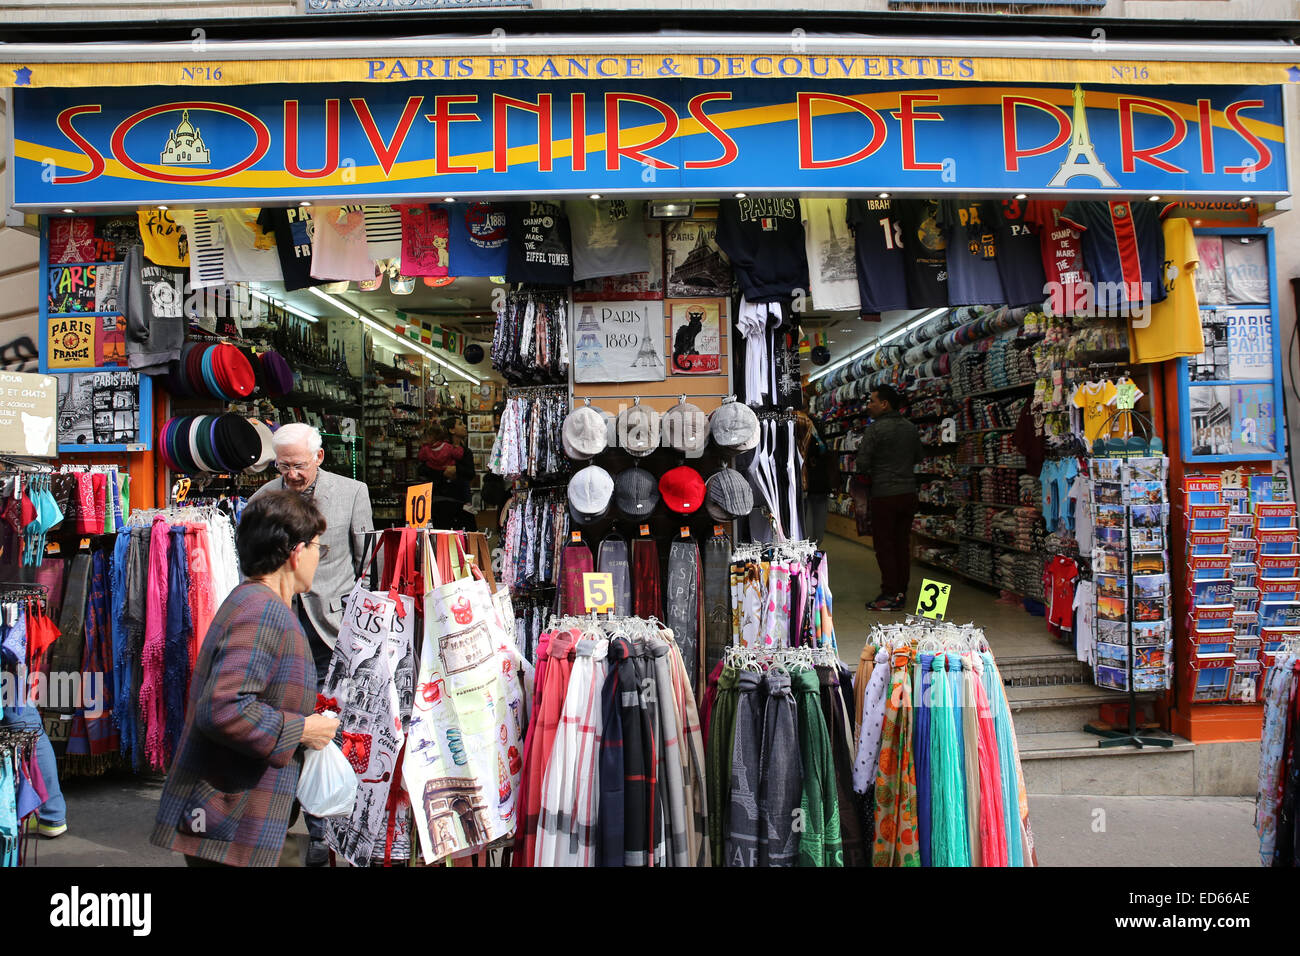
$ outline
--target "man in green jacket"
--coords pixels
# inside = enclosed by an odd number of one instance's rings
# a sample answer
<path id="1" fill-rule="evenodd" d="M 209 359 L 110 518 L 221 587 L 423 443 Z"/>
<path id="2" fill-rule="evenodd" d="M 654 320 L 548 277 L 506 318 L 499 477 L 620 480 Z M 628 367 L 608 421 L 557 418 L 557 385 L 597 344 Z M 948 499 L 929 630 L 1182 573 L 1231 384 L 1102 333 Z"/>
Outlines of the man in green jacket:
<path id="1" fill-rule="evenodd" d="M 857 450 L 857 473 L 870 481 L 871 515 L 873 543 L 882 578 L 881 595 L 866 606 L 870 611 L 897 611 L 903 609 L 910 578 L 911 554 L 911 529 L 918 505 L 915 466 L 924 454 L 917 428 L 900 414 L 901 394 L 891 386 L 883 385 L 872 390 L 866 409 L 872 419 Z"/>

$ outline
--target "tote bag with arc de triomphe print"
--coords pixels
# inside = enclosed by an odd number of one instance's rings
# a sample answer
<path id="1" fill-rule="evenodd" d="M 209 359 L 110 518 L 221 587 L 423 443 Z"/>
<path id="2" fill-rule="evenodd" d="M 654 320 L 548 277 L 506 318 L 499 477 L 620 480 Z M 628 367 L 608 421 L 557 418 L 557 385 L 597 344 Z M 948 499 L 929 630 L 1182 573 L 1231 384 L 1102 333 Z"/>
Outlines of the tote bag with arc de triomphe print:
<path id="1" fill-rule="evenodd" d="M 424 862 L 428 864 L 473 853 L 513 836 L 523 730 L 523 694 L 518 678 L 518 656 L 490 589 L 476 567 L 466 559 L 457 535 L 426 536 L 424 557 L 425 591 L 425 630 L 403 773 L 412 804 Z M 464 576 L 443 581 L 434 547 L 434 538 L 447 566 Z"/>
<path id="2" fill-rule="evenodd" d="M 345 754 L 358 776 L 358 792 L 351 814 L 326 818 L 326 844 L 353 866 L 367 867 L 373 862 L 410 859 L 411 852 L 409 802 L 401 784 L 400 765 L 406 739 L 404 713 L 408 713 L 413 696 L 416 605 L 413 597 L 398 593 L 397 574 L 389 591 L 373 591 L 366 588 L 367 573 L 363 573 L 346 600 L 344 613 L 322 696 L 337 703 Z M 417 536 L 404 533 L 399 540 L 397 563 L 413 572 Z"/>

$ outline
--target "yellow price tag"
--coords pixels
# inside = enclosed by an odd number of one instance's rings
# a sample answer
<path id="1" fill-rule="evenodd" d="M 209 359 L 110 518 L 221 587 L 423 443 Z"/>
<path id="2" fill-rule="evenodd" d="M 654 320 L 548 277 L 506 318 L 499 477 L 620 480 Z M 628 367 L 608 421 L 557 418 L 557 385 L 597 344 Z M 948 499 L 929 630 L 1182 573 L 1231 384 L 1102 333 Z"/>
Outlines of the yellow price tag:
<path id="1" fill-rule="evenodd" d="M 916 609 L 916 614 L 925 617 L 937 620 L 944 619 L 951 588 L 951 584 L 939 582 L 929 579 L 923 579 Z"/>
<path id="2" fill-rule="evenodd" d="M 613 575 L 609 573 L 583 573 L 583 582 L 584 604 L 587 613 L 601 613 L 613 611 L 615 606 L 613 586 Z"/>
<path id="3" fill-rule="evenodd" d="M 419 527 L 425 526 L 430 520 L 433 491 L 432 482 L 408 487 L 406 502 L 406 522 L 408 526 Z"/>

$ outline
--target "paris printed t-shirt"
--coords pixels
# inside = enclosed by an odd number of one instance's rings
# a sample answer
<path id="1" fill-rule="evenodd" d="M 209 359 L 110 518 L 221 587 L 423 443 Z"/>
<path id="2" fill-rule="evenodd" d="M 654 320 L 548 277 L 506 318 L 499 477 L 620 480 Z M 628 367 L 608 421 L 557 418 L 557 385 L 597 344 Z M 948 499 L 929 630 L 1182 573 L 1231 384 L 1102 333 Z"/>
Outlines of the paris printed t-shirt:
<path id="1" fill-rule="evenodd" d="M 1030 202 L 1009 198 L 999 203 L 989 202 L 984 205 L 993 219 L 997 253 L 996 262 L 1006 304 L 1010 306 L 1039 305 L 1048 297 L 1042 259 L 1042 244 L 1029 210 Z"/>
<path id="2" fill-rule="evenodd" d="M 410 204 L 398 206 L 402 219 L 401 275 L 406 276 L 450 276 L 449 227 L 448 211 L 442 207 L 431 207 L 426 204 Z"/>
<path id="3" fill-rule="evenodd" d="M 324 206 L 314 207 L 312 211 L 314 223 L 311 275 L 315 278 L 325 280 L 369 281 L 374 279 L 376 270 L 370 255 L 366 236 L 365 213 L 360 205 L 342 207 Z"/>
<path id="4" fill-rule="evenodd" d="M 716 242 L 732 263 L 744 298 L 751 303 L 771 302 L 792 297 L 796 290 L 809 290 L 809 276 L 802 219 L 798 200 L 791 198 L 747 198 L 720 199 Z"/>
<path id="5" fill-rule="evenodd" d="M 507 255 L 508 233 L 506 207 L 501 204 L 486 202 L 471 202 L 449 206 L 451 259 L 457 276 L 491 277 L 505 275 L 507 270 Z"/>
<path id="6" fill-rule="evenodd" d="M 1102 314 L 1118 314 L 1147 303 L 1161 302 L 1165 295 L 1163 280 L 1164 245 L 1161 221 L 1175 203 L 1137 202 L 1073 201 L 1067 205 L 1059 220 L 1082 233 L 1085 262 L 1095 287 L 1094 306 Z"/>
<path id="7" fill-rule="evenodd" d="M 947 243 L 937 221 L 940 205 L 938 200 L 910 199 L 897 201 L 895 207 L 902 222 L 905 254 L 905 275 L 908 294 L 908 307 L 915 309 L 947 306 L 949 302 L 949 276 L 947 262 Z"/>
<path id="8" fill-rule="evenodd" d="M 96 261 L 95 224 L 95 217 L 67 216 L 50 217 L 48 227 L 48 264 L 79 263 Z"/>
<path id="9" fill-rule="evenodd" d="M 1133 316 L 1130 322 L 1130 349 L 1132 361 L 1140 364 L 1166 361 L 1177 357 L 1202 355 L 1204 343 L 1196 289 L 1196 272 L 1199 261 L 1196 239 L 1191 223 L 1187 219 L 1170 217 L 1163 222 L 1165 262 L 1162 278 L 1166 297 L 1143 313 Z"/>
<path id="10" fill-rule="evenodd" d="M 846 213 L 848 225 L 853 231 L 860 311 L 864 314 L 873 314 L 909 307 L 903 221 L 892 199 L 848 199 Z"/>
<path id="11" fill-rule="evenodd" d="M 509 281 L 548 285 L 570 285 L 573 280 L 570 228 L 569 220 L 558 203 L 543 201 L 511 203 L 507 211 L 508 239 L 508 258 L 507 277 Z"/>
<path id="12" fill-rule="evenodd" d="M 292 207 L 285 209 L 262 209 L 258 219 L 259 227 L 275 236 L 277 252 L 279 256 L 286 290 L 292 291 L 319 285 L 319 281 L 312 278 L 311 271 L 314 225 L 310 208 Z"/>
<path id="13" fill-rule="evenodd" d="M 575 281 L 608 276 L 648 272 L 651 267 L 649 248 L 644 231 L 644 201 L 616 200 L 578 200 L 566 202 L 565 209 L 570 221 L 572 239 L 573 277 Z"/>
<path id="14" fill-rule="evenodd" d="M 1090 278 L 1085 268 L 1081 233 L 1060 220 L 1067 203 L 1042 200 L 1028 202 L 1027 220 L 1038 229 L 1042 261 L 1047 284 L 1052 313 L 1057 316 L 1072 315 L 1085 305 L 1084 293 Z"/>
<path id="15" fill-rule="evenodd" d="M 847 219 L 847 199 L 806 199 L 801 201 L 813 308 L 819 310 L 841 311 L 858 310 L 860 306 L 854 246 Z"/>
<path id="16" fill-rule="evenodd" d="M 172 217 L 169 211 L 153 209 L 138 211 L 139 229 L 145 257 L 156 265 L 174 267 L 189 267 L 188 239 L 184 230 Z"/>
<path id="17" fill-rule="evenodd" d="M 995 207 L 974 201 L 942 200 L 937 222 L 944 234 L 947 243 L 948 295 L 950 306 L 1004 304 L 1006 300 L 996 262 L 997 245 L 992 214 Z"/>

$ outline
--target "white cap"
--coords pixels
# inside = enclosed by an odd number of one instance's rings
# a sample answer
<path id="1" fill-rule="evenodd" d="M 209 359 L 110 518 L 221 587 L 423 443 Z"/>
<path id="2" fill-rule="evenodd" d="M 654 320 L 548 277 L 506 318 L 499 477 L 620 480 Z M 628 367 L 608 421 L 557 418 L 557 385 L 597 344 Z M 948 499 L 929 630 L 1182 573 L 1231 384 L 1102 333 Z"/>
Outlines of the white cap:
<path id="1" fill-rule="evenodd" d="M 695 405 L 683 402 L 670 408 L 662 417 L 660 428 L 663 445 L 696 457 L 703 452 L 707 446 L 710 434 L 710 425 L 708 417 Z"/>
<path id="2" fill-rule="evenodd" d="M 636 404 L 623 410 L 618 416 L 617 431 L 620 446 L 634 456 L 643 457 L 651 454 L 659 447 L 660 435 L 660 415 L 648 405 Z"/>
<path id="3" fill-rule="evenodd" d="M 608 442 L 608 434 L 605 419 L 597 409 L 586 405 L 580 405 L 567 416 L 562 425 L 562 444 L 567 456 L 576 460 L 584 460 L 591 459 L 605 450 Z"/>
<path id="4" fill-rule="evenodd" d="M 614 480 L 605 469 L 595 465 L 591 465 L 579 471 L 570 481 L 568 487 L 568 499 L 574 511 L 586 516 L 597 516 L 606 512 L 610 504 L 614 487 Z"/>

